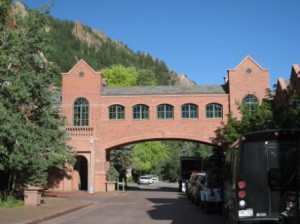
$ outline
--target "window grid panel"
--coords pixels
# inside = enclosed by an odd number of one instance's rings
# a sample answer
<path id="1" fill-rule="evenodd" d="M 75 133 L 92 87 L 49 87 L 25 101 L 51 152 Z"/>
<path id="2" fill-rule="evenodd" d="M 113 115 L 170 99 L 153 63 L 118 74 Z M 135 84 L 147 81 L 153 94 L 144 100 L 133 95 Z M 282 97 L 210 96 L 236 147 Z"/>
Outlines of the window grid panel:
<path id="1" fill-rule="evenodd" d="M 74 102 L 73 109 L 73 125 L 76 126 L 88 126 L 89 120 L 89 112 L 88 114 L 89 108 L 88 102 L 87 100 L 83 98 L 79 98 Z"/>
<path id="2" fill-rule="evenodd" d="M 206 117 L 209 118 L 222 118 L 222 106 L 218 104 L 210 104 L 206 106 Z"/>
<path id="3" fill-rule="evenodd" d="M 250 113 L 250 114 L 255 110 L 258 100 L 256 96 L 251 94 L 249 94 L 245 96 L 243 100 L 243 104 L 245 105 L 247 111 L 248 110 Z"/>
<path id="4" fill-rule="evenodd" d="M 173 106 L 171 105 L 162 104 L 164 105 L 159 105 L 157 108 L 157 118 L 160 119 L 173 119 L 174 115 L 173 110 Z"/>
<path id="5" fill-rule="evenodd" d="M 222 118 L 222 107 L 221 106 L 216 104 L 214 108 L 214 117 L 217 118 Z"/>
<path id="6" fill-rule="evenodd" d="M 137 105 L 133 107 L 133 119 L 149 119 L 149 107 L 145 105 Z"/>
<path id="7" fill-rule="evenodd" d="M 188 119 L 194 118 L 198 118 L 198 106 L 193 104 L 187 104 L 182 106 L 182 118 L 190 118 Z"/>
<path id="8" fill-rule="evenodd" d="M 109 107 L 109 119 L 116 120 L 121 120 L 125 118 L 125 107 L 121 105 L 113 105 Z"/>

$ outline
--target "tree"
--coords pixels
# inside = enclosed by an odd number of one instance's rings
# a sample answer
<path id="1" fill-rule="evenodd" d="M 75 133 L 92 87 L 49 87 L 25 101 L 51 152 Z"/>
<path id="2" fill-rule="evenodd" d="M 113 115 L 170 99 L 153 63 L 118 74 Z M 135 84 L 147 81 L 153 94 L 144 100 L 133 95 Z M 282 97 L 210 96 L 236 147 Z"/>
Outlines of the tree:
<path id="1" fill-rule="evenodd" d="M 110 163 L 114 165 L 120 176 L 118 177 L 127 179 L 126 178 L 127 168 L 128 170 L 131 166 L 131 161 L 132 147 L 130 146 L 126 147 L 125 147 L 113 150 L 110 153 Z"/>
<path id="2" fill-rule="evenodd" d="M 153 86 L 157 85 L 157 83 L 155 75 L 151 70 L 147 69 L 141 69 L 143 70 L 138 70 L 138 74 L 136 82 L 137 87 L 138 86 Z"/>
<path id="3" fill-rule="evenodd" d="M 116 181 L 118 178 L 119 177 L 119 173 L 115 167 L 113 163 L 114 162 L 111 162 L 108 170 L 107 171 L 106 176 L 106 180 L 109 181 Z"/>
<path id="4" fill-rule="evenodd" d="M 276 124 L 274 117 L 273 109 L 272 105 L 273 101 L 274 100 L 268 99 L 262 101 L 262 103 L 257 105 L 253 111 L 251 110 L 247 110 L 247 108 L 243 107 L 243 105 L 240 106 L 240 110 L 242 113 L 242 117 L 241 124 L 242 126 L 241 131 L 247 132 L 251 131 L 262 130 L 266 129 L 273 128 L 277 125 Z"/>
<path id="5" fill-rule="evenodd" d="M 11 5 L 11 0 L 2 0 L 0 3 L 0 31 L 2 31 L 6 25 L 9 19 L 9 9 Z"/>
<path id="6" fill-rule="evenodd" d="M 213 143 L 221 146 L 226 149 L 233 143 L 243 134 L 247 132 L 254 131 L 262 130 L 276 127 L 273 112 L 272 102 L 269 98 L 269 100 L 265 100 L 260 104 L 256 105 L 253 110 L 249 110 L 241 104 L 239 106 L 240 111 L 242 114 L 241 120 L 239 120 L 233 116 L 231 112 L 227 116 L 227 123 L 223 123 L 216 131 L 216 136 L 213 140 Z"/>
<path id="7" fill-rule="evenodd" d="M 140 143 L 135 145 L 134 148 L 132 155 L 132 168 L 141 172 L 142 173 L 150 172 L 153 171 L 166 156 L 166 145 L 163 143 L 159 141 L 154 141 L 152 142 L 148 142 Z"/>
<path id="8" fill-rule="evenodd" d="M 287 92 L 287 101 L 285 105 L 283 107 L 279 108 L 275 108 L 275 113 L 277 122 L 279 127 L 284 128 L 300 128 L 300 96 L 294 91 L 289 91 L 291 92 Z"/>
<path id="9" fill-rule="evenodd" d="M 163 180 L 167 180 L 173 182 L 177 181 L 179 177 L 180 157 L 180 150 L 176 150 L 176 148 L 172 148 L 167 151 L 167 155 L 165 159 L 161 162 L 160 166 L 161 173 L 160 171 Z"/>
<path id="10" fill-rule="evenodd" d="M 54 95 L 56 88 L 52 85 L 54 77 L 61 71 L 54 64 L 47 61 L 44 55 L 48 54 L 47 41 L 47 33 L 44 28 L 47 21 L 44 13 L 40 11 L 31 11 L 28 16 L 23 19 L 19 18 L 18 23 L 18 28 L 13 30 L 0 30 L 0 85 L 0 165 L 0 176 L 1 180 L 0 189 L 3 194 L 12 194 L 14 190 L 25 185 L 46 186 L 47 182 L 48 172 L 52 167 L 58 167 L 62 168 L 67 162 L 74 163 L 74 153 L 66 146 L 67 136 L 65 130 L 61 128 L 62 124 L 58 108 L 54 106 Z"/>
<path id="11" fill-rule="evenodd" d="M 107 79 L 107 82 L 108 86 L 134 86 L 136 82 L 137 76 L 137 71 L 135 67 L 126 67 L 122 65 L 112 65 L 112 66 L 102 71 L 103 76 Z"/>
<path id="12" fill-rule="evenodd" d="M 238 139 L 241 133 L 241 121 L 238 120 L 232 116 L 232 112 L 227 115 L 227 123 L 222 122 L 221 126 L 217 128 L 216 132 L 215 130 L 216 136 L 212 142 L 217 145 L 219 145 L 225 148 L 225 149 Z"/>

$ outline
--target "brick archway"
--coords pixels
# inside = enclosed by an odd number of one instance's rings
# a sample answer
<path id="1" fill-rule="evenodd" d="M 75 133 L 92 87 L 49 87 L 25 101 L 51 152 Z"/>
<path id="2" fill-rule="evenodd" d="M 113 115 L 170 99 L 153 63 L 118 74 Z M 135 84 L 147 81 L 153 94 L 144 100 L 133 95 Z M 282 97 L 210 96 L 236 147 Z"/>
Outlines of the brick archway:
<path id="1" fill-rule="evenodd" d="M 131 144 L 133 144 L 146 141 L 157 141 L 170 140 L 187 141 L 196 142 L 213 146 L 218 147 L 218 146 L 213 144 L 212 141 L 213 136 L 206 135 L 201 137 L 201 136 L 189 133 L 190 134 L 184 134 L 176 133 L 170 134 L 167 133 L 163 134 L 159 131 L 158 133 L 154 130 L 150 132 L 152 133 L 144 134 L 145 135 L 127 136 L 119 137 L 107 143 L 102 145 L 103 148 L 108 149 L 115 148 L 126 145 Z"/>
<path id="2" fill-rule="evenodd" d="M 99 72 L 94 71 L 85 61 L 81 60 L 68 72 L 62 74 L 62 113 L 66 118 L 67 123 L 65 127 L 71 136 L 70 145 L 88 158 L 88 166 L 92 174 L 88 181 L 96 191 L 104 191 L 106 171 L 109 165 L 106 159 L 106 151 L 112 148 L 130 143 L 152 140 L 162 140 L 173 139 L 200 142 L 211 145 L 213 138 L 218 127 L 227 122 L 226 114 L 232 112 L 234 116 L 240 117 L 236 103 L 241 101 L 246 94 L 254 94 L 260 102 L 265 96 L 265 91 L 269 86 L 269 72 L 254 61 L 251 57 L 247 55 L 236 68 L 228 70 L 224 84 L 208 86 L 165 86 L 137 87 L 107 87 L 105 81 Z M 87 107 L 84 111 L 79 110 L 73 103 L 79 98 L 85 99 Z M 89 126 L 79 126 L 84 124 Z"/>

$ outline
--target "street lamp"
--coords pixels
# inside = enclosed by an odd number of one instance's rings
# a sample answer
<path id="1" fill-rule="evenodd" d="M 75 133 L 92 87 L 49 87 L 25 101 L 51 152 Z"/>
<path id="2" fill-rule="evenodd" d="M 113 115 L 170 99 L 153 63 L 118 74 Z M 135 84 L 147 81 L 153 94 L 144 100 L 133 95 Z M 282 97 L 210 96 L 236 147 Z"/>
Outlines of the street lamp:
<path id="1" fill-rule="evenodd" d="M 92 136 L 91 136 L 89 140 L 90 152 L 90 174 L 89 189 L 89 193 L 92 194 L 94 193 L 93 182 L 93 156 L 94 158 L 93 151 L 93 146 L 94 140 Z"/>

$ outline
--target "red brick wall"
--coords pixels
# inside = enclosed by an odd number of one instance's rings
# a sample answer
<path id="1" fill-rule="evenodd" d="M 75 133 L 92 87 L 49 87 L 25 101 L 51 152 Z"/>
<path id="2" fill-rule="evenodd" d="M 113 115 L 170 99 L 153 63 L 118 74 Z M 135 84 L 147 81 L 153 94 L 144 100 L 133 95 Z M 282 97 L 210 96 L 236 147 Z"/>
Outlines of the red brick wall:
<path id="1" fill-rule="evenodd" d="M 97 191 L 105 191 L 105 176 L 108 165 L 108 161 L 106 161 L 106 153 L 111 149 L 118 146 L 146 140 L 179 139 L 196 141 L 211 144 L 211 138 L 215 136 L 215 131 L 221 124 L 221 122 L 226 122 L 226 116 L 231 108 L 236 113 L 235 101 L 240 100 L 247 94 L 255 94 L 261 100 L 265 95 L 265 89 L 269 87 L 268 71 L 263 69 L 255 62 L 250 57 L 246 57 L 237 68 L 228 72 L 229 78 L 229 86 L 230 94 L 207 94 L 161 95 L 108 96 L 102 95 L 102 80 L 101 75 L 93 70 L 87 63 L 82 60 L 77 63 L 68 73 L 63 73 L 62 90 L 62 109 L 67 121 L 67 129 L 73 135 L 69 143 L 80 153 L 89 158 L 87 154 L 92 150 L 94 155 L 92 161 L 92 169 L 94 180 L 94 189 Z M 73 102 L 79 97 L 85 97 L 89 102 L 89 127 L 72 127 Z M 199 119 L 181 119 L 181 106 L 186 103 L 190 103 L 198 105 L 199 111 Z M 212 119 L 206 118 L 205 106 L 210 103 L 217 103 L 223 105 L 223 119 Z M 132 120 L 132 107 L 137 104 L 144 104 L 149 106 L 150 116 L 148 120 Z M 174 106 L 174 119 L 170 120 L 165 120 L 157 119 L 156 107 L 161 104 L 170 104 Z M 122 104 L 125 108 L 125 120 L 109 120 L 108 115 L 108 107 L 114 104 Z M 245 74 L 246 68 L 252 68 L 252 74 Z M 84 76 L 80 78 L 79 73 L 84 71 Z M 92 145 L 89 142 L 92 136 L 94 141 Z M 73 182 L 67 186 L 77 186 Z"/>
<path id="2" fill-rule="evenodd" d="M 251 94 L 256 96 L 260 102 L 266 95 L 266 89 L 269 88 L 269 71 L 260 67 L 251 57 L 247 56 L 235 69 L 228 70 L 229 90 L 229 103 L 230 109 L 235 117 L 240 118 L 241 116 L 238 110 L 237 103 L 241 103 L 243 99 L 247 94 Z M 247 72 L 249 68 L 252 72 Z"/>
<path id="3" fill-rule="evenodd" d="M 296 64 L 295 63 L 292 67 L 292 70 L 290 78 L 290 82 L 291 90 L 294 90 L 300 97 L 300 66 Z"/>

